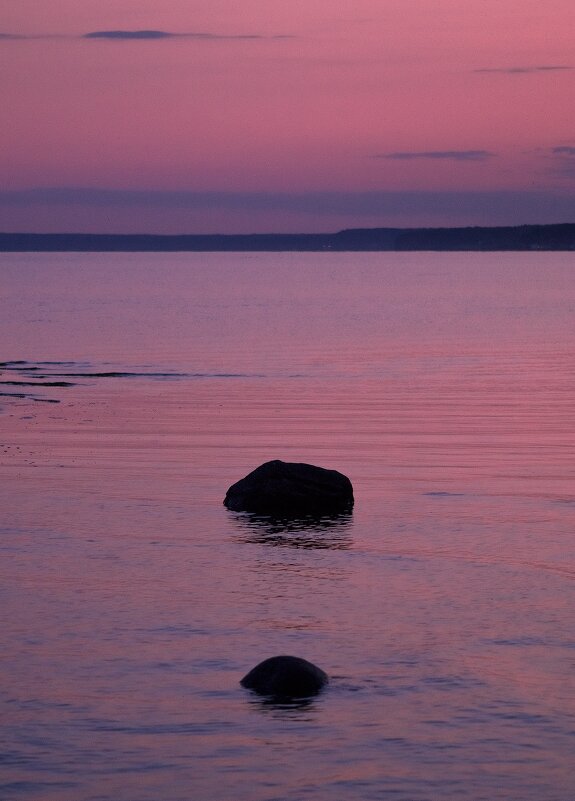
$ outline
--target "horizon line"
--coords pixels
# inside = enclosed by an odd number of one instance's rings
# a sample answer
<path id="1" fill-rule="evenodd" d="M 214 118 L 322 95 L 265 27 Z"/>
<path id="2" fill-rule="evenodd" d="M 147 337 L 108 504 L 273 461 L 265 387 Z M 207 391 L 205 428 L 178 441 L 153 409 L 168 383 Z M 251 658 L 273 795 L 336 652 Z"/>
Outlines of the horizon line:
<path id="1" fill-rule="evenodd" d="M 73 237 L 77 236 L 120 237 L 157 237 L 168 238 L 191 237 L 267 237 L 274 236 L 278 237 L 301 236 L 310 237 L 319 236 L 324 237 L 352 231 L 431 231 L 474 230 L 478 229 L 489 230 L 495 230 L 529 228 L 546 228 L 562 226 L 575 226 L 575 220 L 546 223 L 522 223 L 495 225 L 472 224 L 466 225 L 433 225 L 397 226 L 393 225 L 371 226 L 357 226 L 338 228 L 332 231 L 304 232 L 300 231 L 286 232 L 275 231 L 267 232 L 232 233 L 220 232 L 212 233 L 182 232 L 178 233 L 132 232 L 127 231 L 121 233 L 100 231 L 96 232 L 84 231 L 51 231 L 47 232 L 37 231 L 6 231 L 0 230 L 0 237 L 13 236 L 66 236 Z"/>

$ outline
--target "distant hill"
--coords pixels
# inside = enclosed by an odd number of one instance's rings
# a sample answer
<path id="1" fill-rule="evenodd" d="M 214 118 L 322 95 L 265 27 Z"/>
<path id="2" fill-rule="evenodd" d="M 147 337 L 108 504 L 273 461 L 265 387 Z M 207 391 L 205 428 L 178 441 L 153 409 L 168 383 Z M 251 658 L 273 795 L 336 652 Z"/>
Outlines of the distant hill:
<path id="1" fill-rule="evenodd" d="M 409 228 L 370 228 L 348 229 L 328 234 L 189 235 L 97 234 L 64 234 L 0 233 L 0 252 L 149 252 L 206 251 L 218 252 L 249 251 L 300 251 L 304 252 L 337 251 L 566 251 L 575 250 L 575 224 L 556 224 L 552 225 L 527 225 L 511 227 Z"/>

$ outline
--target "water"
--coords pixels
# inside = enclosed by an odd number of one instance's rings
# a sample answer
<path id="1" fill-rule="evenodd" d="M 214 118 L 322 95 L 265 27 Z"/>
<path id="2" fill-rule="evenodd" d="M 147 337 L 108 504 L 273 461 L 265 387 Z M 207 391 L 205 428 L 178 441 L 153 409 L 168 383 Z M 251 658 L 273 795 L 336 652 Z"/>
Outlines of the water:
<path id="1" fill-rule="evenodd" d="M 311 801 L 390 799 L 397 801 L 568 801 L 575 797 L 575 668 L 574 407 L 575 286 L 572 254 L 2 254 L 0 264 L 0 325 L 2 348 L 0 414 L 2 662 L 1 666 L 0 797 L 6 801 Z M 228 485 L 270 458 L 310 462 L 344 471 L 354 483 L 356 505 L 352 517 L 283 526 L 229 512 L 221 504 Z M 239 686 L 239 679 L 260 660 L 283 652 L 313 660 L 332 677 L 328 689 L 309 704 L 266 704 Z"/>

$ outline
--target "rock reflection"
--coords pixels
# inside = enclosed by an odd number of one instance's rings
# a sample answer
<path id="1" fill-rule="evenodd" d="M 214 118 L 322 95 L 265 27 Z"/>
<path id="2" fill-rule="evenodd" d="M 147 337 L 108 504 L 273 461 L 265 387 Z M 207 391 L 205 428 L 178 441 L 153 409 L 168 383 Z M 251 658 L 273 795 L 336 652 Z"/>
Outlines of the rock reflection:
<path id="1" fill-rule="evenodd" d="M 351 536 L 352 512 L 346 512 L 327 516 L 307 516 L 299 518 L 281 518 L 250 513 L 232 513 L 241 530 L 241 538 L 243 542 L 254 544 L 264 544 L 274 546 L 284 546 L 296 548 L 342 550 L 351 547 L 352 540 Z"/>
<path id="2" fill-rule="evenodd" d="M 284 699 L 280 700 L 271 697 L 263 698 L 257 698 L 253 697 L 249 702 L 251 706 L 263 714 L 282 719 L 288 718 L 300 721 L 311 721 L 315 718 L 317 698 L 312 698 L 294 699 L 288 700 Z"/>

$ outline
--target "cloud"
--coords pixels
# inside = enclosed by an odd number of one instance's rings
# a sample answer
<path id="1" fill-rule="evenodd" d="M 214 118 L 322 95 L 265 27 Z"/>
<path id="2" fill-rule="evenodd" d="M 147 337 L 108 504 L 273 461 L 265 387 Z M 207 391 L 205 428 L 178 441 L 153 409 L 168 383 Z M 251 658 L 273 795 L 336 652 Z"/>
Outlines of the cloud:
<path id="1" fill-rule="evenodd" d="M 138 30 L 134 31 L 110 30 L 108 31 L 95 31 L 84 34 L 82 38 L 93 39 L 128 39 L 132 40 L 137 39 L 155 39 L 170 38 L 176 35 L 175 34 L 159 30 Z"/>
<path id="2" fill-rule="evenodd" d="M 418 159 L 441 160 L 457 161 L 461 162 L 476 161 L 482 161 L 494 157 L 496 154 L 486 150 L 449 150 L 445 151 L 406 151 L 394 152 L 383 154 L 377 154 L 372 157 L 393 160 L 414 160 Z"/>
<path id="3" fill-rule="evenodd" d="M 25 41 L 32 40 L 55 39 L 59 39 L 70 38 L 60 34 L 16 34 L 4 32 L 0 32 L 0 41 Z"/>
<path id="4" fill-rule="evenodd" d="M 540 65 L 538 66 L 515 66 L 500 68 L 482 68 L 473 70 L 476 73 L 491 73 L 508 74 L 512 75 L 517 74 L 531 74 L 544 72 L 565 71 L 573 70 L 573 67 L 569 65 Z"/>
<path id="5" fill-rule="evenodd" d="M 265 37 L 257 34 L 246 34 L 228 35 L 199 32 L 192 32 L 176 33 L 159 30 L 115 30 L 105 31 L 91 32 L 84 34 L 82 38 L 89 39 L 135 40 L 154 40 L 172 38 L 189 38 L 205 40 L 253 39 L 276 38 L 290 38 L 286 36 Z"/>
<path id="6" fill-rule="evenodd" d="M 560 179 L 566 179 L 571 181 L 575 176 L 575 146 L 567 145 L 562 145 L 551 148 L 549 152 L 550 166 L 548 173 L 553 176 Z"/>
<path id="7" fill-rule="evenodd" d="M 22 190 L 0 191 L 0 204 L 5 208 L 20 208 L 25 215 L 31 207 L 90 208 L 96 214 L 99 208 L 107 219 L 113 209 L 133 210 L 136 216 L 143 212 L 157 215 L 178 210 L 198 212 L 217 210 L 230 215 L 248 213 L 258 220 L 260 214 L 281 216 L 287 213 L 309 216 L 312 221 L 331 218 L 345 225 L 351 220 L 368 220 L 368 224 L 391 225 L 398 220 L 412 220 L 417 225 L 423 220 L 440 224 L 483 224 L 500 225 L 567 221 L 575 218 L 575 196 L 569 192 L 548 190 L 518 191 L 411 191 L 323 192 L 289 193 L 275 192 L 165 191 L 101 189 L 82 187 L 56 187 Z"/>
<path id="8" fill-rule="evenodd" d="M 181 38 L 210 41 L 229 40 L 267 40 L 290 39 L 295 37 L 287 34 L 282 34 L 267 36 L 256 34 L 220 34 L 205 32 L 186 32 L 178 33 L 161 30 L 145 29 L 143 30 L 103 30 L 93 31 L 77 36 L 67 36 L 60 34 L 32 35 L 23 35 L 0 32 L 0 40 L 73 39 L 96 40 L 131 41 L 152 41 Z"/>

